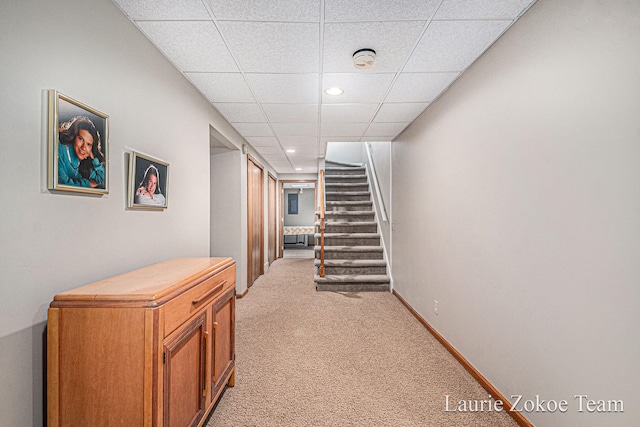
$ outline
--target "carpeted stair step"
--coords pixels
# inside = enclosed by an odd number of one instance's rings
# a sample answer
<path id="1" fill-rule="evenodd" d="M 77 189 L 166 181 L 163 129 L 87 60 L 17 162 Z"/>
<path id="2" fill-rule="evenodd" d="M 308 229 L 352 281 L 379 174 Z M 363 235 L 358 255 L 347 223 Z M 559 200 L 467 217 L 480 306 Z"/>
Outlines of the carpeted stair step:
<path id="1" fill-rule="evenodd" d="M 357 167 L 327 167 L 325 164 L 325 177 L 329 176 L 338 175 L 366 175 L 365 169 L 363 166 Z"/>
<path id="2" fill-rule="evenodd" d="M 366 201 L 327 201 L 326 204 L 325 211 L 363 211 L 369 211 L 373 209 L 373 202 L 370 200 Z"/>
<path id="3" fill-rule="evenodd" d="M 341 182 L 339 183 L 326 183 L 325 188 L 327 193 L 332 192 L 368 192 L 369 188 L 368 183 L 345 183 Z"/>
<path id="4" fill-rule="evenodd" d="M 330 233 L 324 232 L 324 240 L 325 248 L 328 246 L 380 246 L 380 235 L 376 233 Z M 321 238 L 321 233 L 317 233 L 313 236 L 317 239 Z"/>
<path id="5" fill-rule="evenodd" d="M 373 211 L 325 211 L 325 222 L 364 222 L 368 221 L 370 222 L 375 220 L 375 215 Z M 318 215 L 320 213 L 315 213 Z"/>
<path id="6" fill-rule="evenodd" d="M 380 246 L 325 246 L 324 250 L 325 258 L 326 259 L 383 259 L 383 248 Z M 315 256 L 316 258 L 320 258 L 320 245 L 314 246 Z"/>
<path id="7" fill-rule="evenodd" d="M 367 183 L 368 181 L 366 175 L 356 175 L 353 174 L 349 175 L 333 175 L 325 176 L 325 185 L 329 185 L 332 183 Z"/>
<path id="8" fill-rule="evenodd" d="M 326 198 L 326 201 L 367 201 L 371 199 L 370 192 L 368 191 L 361 191 L 347 192 L 341 191 L 331 192 L 327 191 L 325 194 Z"/>
<path id="9" fill-rule="evenodd" d="M 376 222 L 372 221 L 360 222 L 341 222 L 327 221 L 325 224 L 325 233 L 377 233 L 377 226 Z M 316 227 L 316 231 L 319 232 L 320 221 L 315 222 Z"/>
<path id="10" fill-rule="evenodd" d="M 386 261 L 382 260 L 350 259 L 325 259 L 325 275 L 384 275 L 387 273 L 386 266 Z M 314 263 L 317 271 L 320 266 L 320 260 L 315 258 Z"/>
<path id="11" fill-rule="evenodd" d="M 316 290 L 321 291 L 342 291 L 346 292 L 369 291 L 389 291 L 390 285 L 390 278 L 386 275 L 326 275 L 322 277 L 315 275 L 314 280 L 316 284 Z"/>

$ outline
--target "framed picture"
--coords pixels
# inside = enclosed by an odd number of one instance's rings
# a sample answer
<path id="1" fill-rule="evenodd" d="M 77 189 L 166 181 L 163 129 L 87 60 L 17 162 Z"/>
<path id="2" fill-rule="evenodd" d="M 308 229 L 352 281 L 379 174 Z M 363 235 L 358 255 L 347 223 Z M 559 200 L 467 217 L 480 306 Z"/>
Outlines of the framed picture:
<path id="1" fill-rule="evenodd" d="M 108 194 L 108 116 L 92 108 L 54 90 L 49 90 L 48 147 L 48 188 L 52 190 L 98 194 Z"/>
<path id="2" fill-rule="evenodd" d="M 133 209 L 146 209 L 159 210 L 166 209 L 168 205 L 169 164 L 154 158 L 132 151 L 129 158 L 128 208 Z"/>

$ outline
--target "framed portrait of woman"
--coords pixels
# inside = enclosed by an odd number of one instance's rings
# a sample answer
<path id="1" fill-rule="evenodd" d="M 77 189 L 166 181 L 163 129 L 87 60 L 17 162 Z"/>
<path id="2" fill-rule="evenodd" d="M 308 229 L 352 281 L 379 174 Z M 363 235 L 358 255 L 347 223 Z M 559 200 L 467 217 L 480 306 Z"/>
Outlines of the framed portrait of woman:
<path id="1" fill-rule="evenodd" d="M 149 156 L 133 151 L 129 156 L 128 209 L 142 209 L 159 210 L 166 209 L 168 205 L 169 164 Z"/>
<path id="2" fill-rule="evenodd" d="M 52 190 L 97 194 L 108 194 L 108 116 L 101 112 L 54 90 L 48 90 L 48 188 Z"/>

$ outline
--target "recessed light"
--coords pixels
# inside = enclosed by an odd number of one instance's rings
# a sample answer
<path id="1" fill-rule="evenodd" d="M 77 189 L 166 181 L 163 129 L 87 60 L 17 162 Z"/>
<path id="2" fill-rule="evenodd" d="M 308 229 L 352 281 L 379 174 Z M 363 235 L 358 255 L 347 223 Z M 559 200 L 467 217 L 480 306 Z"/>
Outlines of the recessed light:
<path id="1" fill-rule="evenodd" d="M 344 90 L 338 87 L 331 87 L 324 90 L 327 95 L 334 96 L 338 96 L 343 94 L 344 92 Z"/>
<path id="2" fill-rule="evenodd" d="M 298 171 L 302 170 L 302 168 L 295 168 L 296 171 Z"/>
<path id="3" fill-rule="evenodd" d="M 295 153 L 296 150 L 294 149 L 290 149 L 286 150 L 288 153 Z"/>

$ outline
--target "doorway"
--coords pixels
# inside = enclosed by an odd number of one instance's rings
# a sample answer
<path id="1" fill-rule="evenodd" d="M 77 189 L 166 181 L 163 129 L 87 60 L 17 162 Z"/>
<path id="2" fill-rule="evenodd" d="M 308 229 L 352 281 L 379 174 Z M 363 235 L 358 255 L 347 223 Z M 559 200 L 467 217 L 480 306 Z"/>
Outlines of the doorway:
<path id="1" fill-rule="evenodd" d="M 315 225 L 315 214 L 317 203 L 317 193 L 316 188 L 317 180 L 282 180 L 280 187 L 281 202 L 279 204 L 280 210 L 280 226 L 279 235 L 280 239 L 279 250 L 280 257 L 294 257 L 313 258 Z"/>

